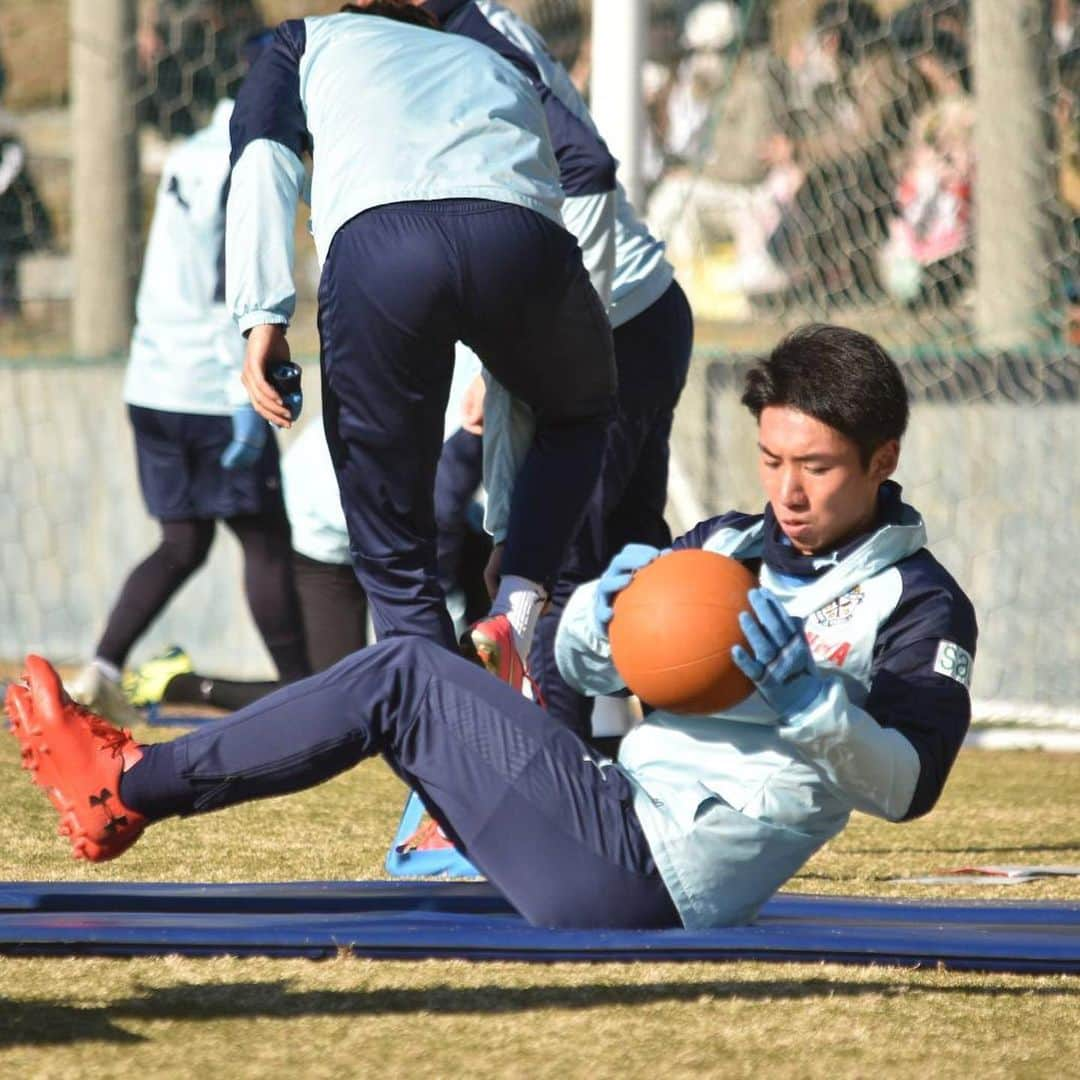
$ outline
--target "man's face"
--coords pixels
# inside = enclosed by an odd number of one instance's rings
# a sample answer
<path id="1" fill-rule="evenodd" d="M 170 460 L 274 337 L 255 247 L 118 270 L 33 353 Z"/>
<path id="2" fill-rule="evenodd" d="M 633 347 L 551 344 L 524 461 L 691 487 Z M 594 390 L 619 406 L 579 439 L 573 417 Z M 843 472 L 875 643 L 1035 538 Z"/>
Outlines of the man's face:
<path id="1" fill-rule="evenodd" d="M 879 485 L 895 471 L 899 449 L 898 441 L 892 440 L 878 448 L 865 468 L 860 459 L 857 445 L 845 435 L 795 408 L 770 405 L 761 412 L 758 431 L 759 471 L 763 487 L 780 526 L 798 553 L 809 554 L 830 550 L 873 525 Z"/>

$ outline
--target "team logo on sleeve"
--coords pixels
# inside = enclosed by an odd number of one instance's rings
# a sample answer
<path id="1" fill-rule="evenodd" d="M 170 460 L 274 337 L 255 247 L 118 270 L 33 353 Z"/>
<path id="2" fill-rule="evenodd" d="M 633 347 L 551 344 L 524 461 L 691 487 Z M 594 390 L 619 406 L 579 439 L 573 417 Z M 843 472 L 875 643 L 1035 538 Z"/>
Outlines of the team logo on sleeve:
<path id="1" fill-rule="evenodd" d="M 970 691 L 973 663 L 973 658 L 964 648 L 957 644 L 943 639 L 939 643 L 933 668 L 934 672 L 952 679 Z"/>

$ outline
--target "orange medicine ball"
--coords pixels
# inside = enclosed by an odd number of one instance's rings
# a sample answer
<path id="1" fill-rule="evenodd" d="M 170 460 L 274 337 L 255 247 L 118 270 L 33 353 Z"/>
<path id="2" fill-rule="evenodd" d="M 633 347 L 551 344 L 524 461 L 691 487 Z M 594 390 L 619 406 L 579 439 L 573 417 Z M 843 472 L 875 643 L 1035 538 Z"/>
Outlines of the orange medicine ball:
<path id="1" fill-rule="evenodd" d="M 681 549 L 663 555 L 635 573 L 629 585 L 616 596 L 609 631 L 613 663 L 629 689 L 648 705 L 675 713 L 701 715 L 724 711 L 750 695 L 754 686 L 731 660 L 731 649 L 736 643 L 748 647 L 737 621 L 740 611 L 750 611 L 746 593 L 758 584 L 753 574 L 736 559 L 700 549 Z"/>

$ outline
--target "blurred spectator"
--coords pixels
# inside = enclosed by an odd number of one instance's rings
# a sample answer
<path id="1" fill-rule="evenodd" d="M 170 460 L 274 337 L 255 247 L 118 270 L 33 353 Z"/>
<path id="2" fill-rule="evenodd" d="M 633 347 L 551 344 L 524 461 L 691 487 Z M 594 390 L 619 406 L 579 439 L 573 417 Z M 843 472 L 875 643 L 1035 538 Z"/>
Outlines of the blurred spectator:
<path id="1" fill-rule="evenodd" d="M 1058 62 L 1058 85 L 1055 107 L 1055 132 L 1060 164 L 1058 182 L 1058 192 L 1067 217 L 1065 247 L 1071 256 L 1066 263 L 1065 291 L 1068 308 L 1066 337 L 1071 345 L 1080 345 L 1080 226 L 1080 43 L 1062 55 Z"/>
<path id="2" fill-rule="evenodd" d="M 712 0 L 695 8 L 688 16 L 682 32 L 682 44 L 686 54 L 677 66 L 666 104 L 665 148 L 669 158 L 677 162 L 697 163 L 703 158 L 710 129 L 710 117 L 718 100 L 723 94 L 730 80 L 733 57 L 729 48 L 739 37 L 739 15 L 734 5 L 726 0 Z"/>
<path id="3" fill-rule="evenodd" d="M 1062 200 L 1074 219 L 1080 218 L 1080 44 L 1062 56 L 1058 64 L 1059 84 L 1056 97 L 1055 122 L 1058 147 L 1060 158 L 1059 191 Z"/>
<path id="4" fill-rule="evenodd" d="M 897 214 L 890 223 L 889 238 L 881 254 L 882 279 L 889 294 L 899 301 L 909 303 L 934 297 L 948 303 L 969 284 L 971 276 L 970 229 L 974 161 L 973 138 L 975 104 L 967 90 L 967 53 L 960 41 L 945 31 L 933 31 L 930 49 L 913 54 L 912 62 L 929 90 L 929 101 L 918 112 L 900 162 L 900 174 L 896 196 Z"/>
<path id="5" fill-rule="evenodd" d="M 882 294 L 876 271 L 876 251 L 887 235 L 896 184 L 892 163 L 896 150 L 905 142 L 912 112 L 911 81 L 890 47 L 885 26 L 873 7 L 862 0 L 826 0 L 816 10 L 812 32 L 791 51 L 791 132 L 788 147 L 779 141 L 774 153 L 779 161 L 785 154 L 805 171 L 805 181 L 770 241 L 771 253 L 816 300 L 829 303 L 876 298 Z"/>
<path id="6" fill-rule="evenodd" d="M 27 168 L 26 152 L 13 118 L 0 107 L 0 322 L 18 316 L 20 309 L 17 266 L 19 258 L 28 253 L 46 248 L 51 244 L 53 234 L 51 220 Z M 6 85 L 6 68 L 0 56 L 0 98 Z"/>
<path id="7" fill-rule="evenodd" d="M 747 296 L 783 289 L 787 277 L 766 247 L 804 176 L 785 149 L 782 125 L 784 76 L 770 47 L 766 5 L 756 5 L 746 26 L 740 27 L 737 10 L 727 2 L 707 2 L 692 10 L 683 33 L 688 55 L 679 68 L 668 103 L 667 147 L 673 164 L 655 190 L 649 204 L 649 222 L 667 242 L 673 260 L 684 263 L 713 246 L 718 239 L 734 239 L 738 288 Z"/>
<path id="8" fill-rule="evenodd" d="M 265 28 L 256 0 L 157 0 L 144 9 L 136 40 L 140 91 L 138 119 L 156 127 L 165 139 L 191 134 L 204 124 L 218 101 L 235 96 L 243 69 L 243 47 L 248 38 Z"/>
<path id="9" fill-rule="evenodd" d="M 551 54 L 563 67 L 572 72 L 577 65 L 582 64 L 581 71 L 586 85 L 588 80 L 588 39 L 589 23 L 588 10 L 581 3 L 564 0 L 503 0 L 505 6 L 521 16 L 534 26 L 543 37 Z"/>
<path id="10" fill-rule="evenodd" d="M 1080 17 L 1076 0 L 1052 0 L 1051 15 L 1051 30 L 1055 51 L 1063 56 L 1080 46 Z"/>
<path id="11" fill-rule="evenodd" d="M 891 19 L 891 35 L 894 42 L 904 55 L 914 55 L 926 48 L 936 31 L 949 34 L 965 46 L 969 45 L 969 33 L 970 5 L 968 0 L 915 0 L 894 12 Z"/>

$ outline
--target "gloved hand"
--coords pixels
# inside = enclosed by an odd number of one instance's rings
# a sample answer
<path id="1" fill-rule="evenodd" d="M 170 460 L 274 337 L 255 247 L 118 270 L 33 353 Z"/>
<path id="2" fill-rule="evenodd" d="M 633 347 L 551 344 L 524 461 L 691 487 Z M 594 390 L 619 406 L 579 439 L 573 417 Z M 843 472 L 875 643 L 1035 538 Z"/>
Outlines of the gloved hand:
<path id="1" fill-rule="evenodd" d="M 250 405 L 243 405 L 232 414 L 233 439 L 223 452 L 220 459 L 222 466 L 228 470 L 251 468 L 259 459 L 269 433 L 269 426 Z"/>
<path id="2" fill-rule="evenodd" d="M 594 599 L 594 620 L 600 632 L 606 636 L 612 616 L 615 597 L 629 584 L 634 572 L 649 564 L 662 554 L 661 550 L 649 545 L 632 543 L 627 545 L 615 555 L 599 580 Z"/>
<path id="3" fill-rule="evenodd" d="M 268 380 L 281 397 L 283 403 L 290 413 L 291 419 L 294 423 L 298 419 L 302 411 L 303 397 L 301 382 L 302 369 L 290 361 L 280 363 L 272 367 L 268 373 Z"/>
<path id="4" fill-rule="evenodd" d="M 754 684 L 764 700 L 785 720 L 809 706 L 827 690 L 826 680 L 818 672 L 804 634 L 802 621 L 788 614 L 777 597 L 768 589 L 751 590 L 748 597 L 754 615 L 744 612 L 739 615 L 740 626 L 753 652 L 753 657 L 740 644 L 732 647 L 732 657 L 735 663 Z"/>

